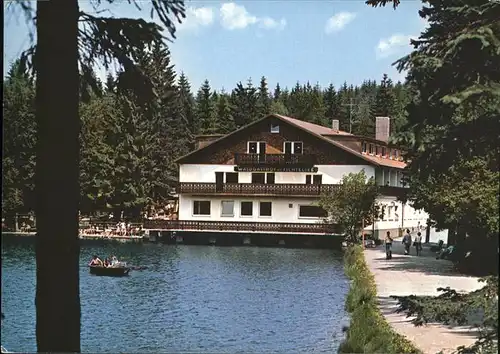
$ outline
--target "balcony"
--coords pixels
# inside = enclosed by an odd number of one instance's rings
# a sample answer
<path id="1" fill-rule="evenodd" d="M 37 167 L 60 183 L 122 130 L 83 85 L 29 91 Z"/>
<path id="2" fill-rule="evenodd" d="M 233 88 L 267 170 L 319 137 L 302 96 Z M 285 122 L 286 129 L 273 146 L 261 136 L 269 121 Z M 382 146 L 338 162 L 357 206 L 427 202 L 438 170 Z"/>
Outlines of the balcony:
<path id="1" fill-rule="evenodd" d="M 338 185 L 332 184 L 333 185 L 307 184 L 263 184 L 241 183 L 229 183 L 216 185 L 216 183 L 185 183 L 179 183 L 178 192 L 182 194 L 193 194 L 208 195 L 212 194 L 223 195 L 255 195 L 278 196 L 319 196 L 321 193 L 331 191 L 338 187 Z"/>
<path id="2" fill-rule="evenodd" d="M 398 198 L 399 199 L 406 199 L 408 191 L 408 188 L 404 187 L 386 186 L 378 186 L 379 194 L 385 196 L 393 196 Z"/>
<path id="3" fill-rule="evenodd" d="M 235 153 L 235 164 L 239 166 L 263 166 L 286 167 L 313 167 L 316 163 L 316 155 L 294 154 L 265 154 Z"/>
<path id="4" fill-rule="evenodd" d="M 284 196 L 303 197 L 318 196 L 323 193 L 327 193 L 339 188 L 339 184 L 263 184 L 241 183 L 227 183 L 223 184 L 190 182 L 183 182 L 178 185 L 178 193 L 182 194 L 205 195 L 225 195 L 270 196 Z M 404 197 L 407 190 L 406 188 L 385 186 L 379 186 L 379 193 L 384 196 L 395 196 L 399 198 Z"/>
<path id="5" fill-rule="evenodd" d="M 339 230 L 337 225 L 321 223 L 312 223 L 308 224 L 298 223 L 246 222 L 214 221 L 206 221 L 168 220 L 146 220 L 144 223 L 144 228 L 152 230 L 186 231 L 227 232 L 254 232 L 269 233 L 278 232 L 304 234 L 337 234 Z"/>

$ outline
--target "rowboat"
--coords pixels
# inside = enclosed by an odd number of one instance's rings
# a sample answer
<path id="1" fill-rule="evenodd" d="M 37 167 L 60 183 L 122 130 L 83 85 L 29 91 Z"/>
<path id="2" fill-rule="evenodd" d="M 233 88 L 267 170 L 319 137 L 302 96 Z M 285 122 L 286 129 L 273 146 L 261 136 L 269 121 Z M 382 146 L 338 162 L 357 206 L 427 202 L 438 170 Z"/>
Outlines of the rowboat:
<path id="1" fill-rule="evenodd" d="M 130 268 L 121 266 L 119 267 L 111 267 L 93 266 L 89 266 L 90 274 L 92 274 L 98 276 L 102 276 L 121 277 L 126 276 L 129 274 Z"/>

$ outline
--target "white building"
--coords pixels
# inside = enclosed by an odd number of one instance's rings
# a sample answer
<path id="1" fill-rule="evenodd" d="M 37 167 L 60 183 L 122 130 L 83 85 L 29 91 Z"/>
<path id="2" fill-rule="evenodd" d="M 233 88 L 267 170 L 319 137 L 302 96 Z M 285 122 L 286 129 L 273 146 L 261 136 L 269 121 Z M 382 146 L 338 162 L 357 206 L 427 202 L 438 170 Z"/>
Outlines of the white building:
<path id="1" fill-rule="evenodd" d="M 335 226 L 322 223 L 323 210 L 315 205 L 321 192 L 329 188 L 335 188 L 346 173 L 364 171 L 368 177 L 374 177 L 382 192 L 379 202 L 385 207 L 384 219 L 366 226 L 367 233 L 373 230 L 378 234 L 389 229 L 393 234 L 402 228 L 425 228 L 428 216 L 425 212 L 415 210 L 397 199 L 405 193 L 402 178 L 402 171 L 405 166 L 398 148 L 389 144 L 389 117 L 376 118 L 376 139 L 356 136 L 339 130 L 337 120 L 333 121 L 331 129 L 280 115 L 272 114 L 225 136 L 200 136 L 196 150 L 179 159 L 179 208 L 178 221 L 165 222 L 155 227 L 169 230 L 202 232 L 323 235 L 335 233 Z"/>

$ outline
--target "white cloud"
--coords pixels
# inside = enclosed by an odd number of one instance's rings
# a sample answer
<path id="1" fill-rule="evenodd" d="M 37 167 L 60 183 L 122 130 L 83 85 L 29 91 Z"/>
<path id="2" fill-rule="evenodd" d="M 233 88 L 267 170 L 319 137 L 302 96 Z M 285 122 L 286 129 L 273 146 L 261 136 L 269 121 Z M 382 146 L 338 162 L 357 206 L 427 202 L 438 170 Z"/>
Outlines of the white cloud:
<path id="1" fill-rule="evenodd" d="M 282 30 L 286 25 L 286 21 L 284 18 L 278 21 L 269 17 L 264 17 L 260 18 L 249 13 L 243 5 L 238 5 L 233 2 L 229 2 L 221 5 L 220 12 L 221 25 L 227 30 L 243 29 L 251 25 L 257 24 L 264 29 L 269 29 Z"/>
<path id="2" fill-rule="evenodd" d="M 405 35 L 401 34 L 395 34 L 387 38 L 380 39 L 380 40 L 376 48 L 376 52 L 377 58 L 384 58 L 400 53 L 402 49 L 406 48 L 410 51 L 410 39 L 414 38 L 414 36 Z"/>
<path id="3" fill-rule="evenodd" d="M 281 30 L 285 28 L 287 23 L 285 19 L 283 18 L 279 21 L 276 20 L 269 17 L 265 17 L 260 19 L 259 20 L 259 27 L 266 29 L 272 29 Z"/>
<path id="4" fill-rule="evenodd" d="M 210 7 L 201 7 L 197 8 L 193 7 L 188 7 L 186 11 L 186 18 L 184 19 L 182 24 L 178 25 L 178 30 L 197 30 L 202 27 L 206 27 L 211 25 L 214 21 L 214 10 Z"/>
<path id="5" fill-rule="evenodd" d="M 325 31 L 328 35 L 329 34 L 342 30 L 344 27 L 355 19 L 356 15 L 355 13 L 347 12 L 339 12 L 334 15 L 327 20 L 325 27 Z"/>

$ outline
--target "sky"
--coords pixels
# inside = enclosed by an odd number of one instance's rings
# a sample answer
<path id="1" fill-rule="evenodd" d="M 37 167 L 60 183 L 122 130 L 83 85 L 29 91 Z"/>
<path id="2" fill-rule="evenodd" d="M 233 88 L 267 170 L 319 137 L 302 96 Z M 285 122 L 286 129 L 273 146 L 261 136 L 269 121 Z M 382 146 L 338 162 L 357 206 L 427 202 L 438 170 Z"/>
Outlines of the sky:
<path id="1" fill-rule="evenodd" d="M 411 51 L 410 38 L 416 38 L 427 24 L 419 17 L 418 12 L 422 5 L 421 0 L 405 1 L 395 10 L 390 6 L 383 8 L 372 8 L 359 0 L 279 0 L 191 1 L 185 2 L 187 18 L 177 26 L 176 39 L 169 46 L 177 73 L 184 72 L 196 91 L 206 78 L 214 89 L 230 91 L 240 80 L 245 84 L 250 77 L 256 86 L 264 75 L 270 87 L 274 87 L 278 81 L 281 87 L 292 87 L 298 82 L 316 84 L 326 87 L 331 83 L 337 87 L 345 82 L 356 85 L 368 79 L 379 81 L 386 72 L 393 81 L 403 80 L 405 74 L 399 73 L 391 63 Z M 22 13 L 11 7 L 6 10 L 4 26 L 4 76 L 13 61 L 30 45 L 29 33 L 33 31 L 32 25 L 27 25 Z M 103 1 L 100 10 L 108 10 L 99 14 L 105 16 L 143 18 L 151 21 L 149 0 L 138 0 L 139 5 L 144 8 L 140 11 L 125 0 L 110 5 Z M 95 13 L 89 1 L 79 1 L 80 10 Z M 98 68 L 99 76 L 105 75 L 104 69 Z"/>

